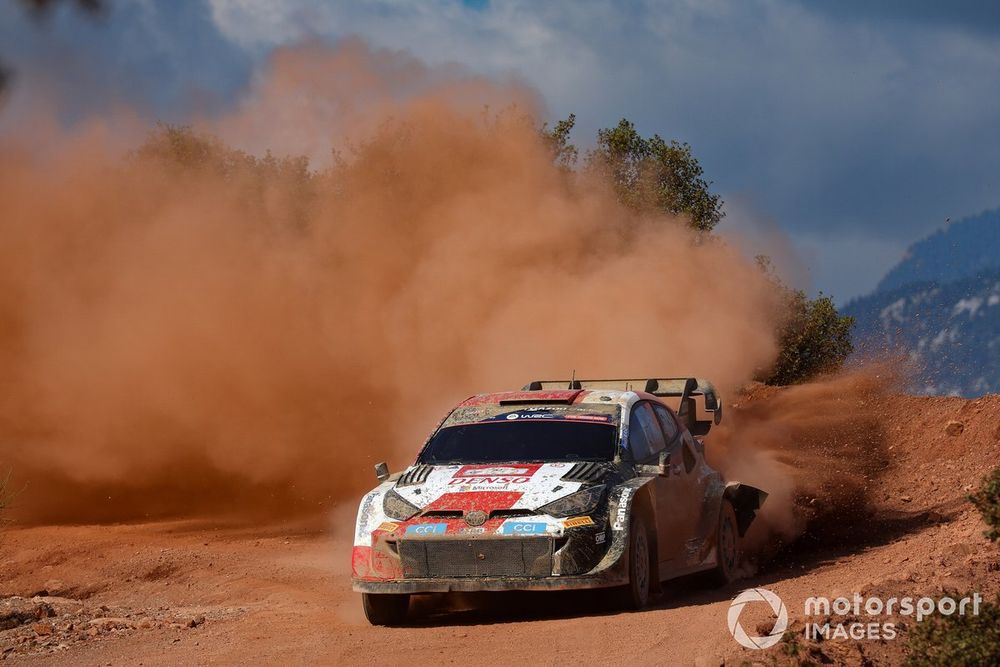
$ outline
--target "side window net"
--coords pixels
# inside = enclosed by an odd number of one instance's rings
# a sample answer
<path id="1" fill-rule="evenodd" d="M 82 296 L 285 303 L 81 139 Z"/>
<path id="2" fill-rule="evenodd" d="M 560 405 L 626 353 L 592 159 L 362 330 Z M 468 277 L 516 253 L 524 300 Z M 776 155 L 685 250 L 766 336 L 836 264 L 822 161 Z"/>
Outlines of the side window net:
<path id="1" fill-rule="evenodd" d="M 678 433 L 678 427 L 676 422 L 673 417 L 664 406 L 654 404 L 654 410 L 662 428 L 667 444 L 672 444 Z"/>
<path id="2" fill-rule="evenodd" d="M 665 448 L 662 430 L 648 403 L 639 403 L 633 410 L 630 422 L 630 444 L 636 462 L 644 462 L 652 458 Z M 633 435 L 641 432 L 641 438 L 636 440 L 632 447 Z M 643 449 L 642 453 L 637 449 L 640 445 L 640 439 Z"/>

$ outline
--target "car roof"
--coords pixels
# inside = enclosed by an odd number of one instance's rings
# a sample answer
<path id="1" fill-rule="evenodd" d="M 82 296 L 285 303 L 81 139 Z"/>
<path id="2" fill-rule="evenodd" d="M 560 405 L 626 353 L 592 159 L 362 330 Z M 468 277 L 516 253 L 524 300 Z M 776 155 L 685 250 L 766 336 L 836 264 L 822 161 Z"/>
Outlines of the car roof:
<path id="1" fill-rule="evenodd" d="M 645 392 L 613 390 L 533 390 L 529 391 L 513 391 L 478 394 L 465 399 L 458 407 L 508 404 L 512 406 L 537 404 L 563 404 L 578 405 L 585 404 L 618 405 L 624 408 L 630 407 L 635 401 L 643 399 L 660 402 L 658 398 Z"/>

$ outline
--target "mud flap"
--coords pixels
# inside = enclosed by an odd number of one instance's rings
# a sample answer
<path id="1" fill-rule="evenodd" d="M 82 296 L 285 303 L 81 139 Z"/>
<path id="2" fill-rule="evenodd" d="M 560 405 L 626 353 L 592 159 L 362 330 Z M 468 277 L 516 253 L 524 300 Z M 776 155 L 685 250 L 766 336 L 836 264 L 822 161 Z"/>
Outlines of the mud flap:
<path id="1" fill-rule="evenodd" d="M 732 482 L 726 485 L 724 496 L 732 505 L 735 511 L 739 536 L 743 537 L 756 516 L 756 512 L 760 509 L 767 497 L 767 493 L 753 486 L 736 482 Z"/>

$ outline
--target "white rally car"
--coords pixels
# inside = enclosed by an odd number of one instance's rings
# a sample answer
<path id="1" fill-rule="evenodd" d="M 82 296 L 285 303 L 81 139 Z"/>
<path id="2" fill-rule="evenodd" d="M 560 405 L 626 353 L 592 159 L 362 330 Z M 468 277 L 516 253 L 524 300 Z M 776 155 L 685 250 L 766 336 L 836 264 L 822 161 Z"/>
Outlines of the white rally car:
<path id="1" fill-rule="evenodd" d="M 376 467 L 381 484 L 363 498 L 358 512 L 352 558 L 353 588 L 363 594 L 364 613 L 372 624 L 393 625 L 405 620 L 410 594 L 455 591 L 541 590 L 611 587 L 628 606 L 642 608 L 662 581 L 701 571 L 713 571 L 723 583 L 734 578 L 741 556 L 740 541 L 767 495 L 759 489 L 724 479 L 705 462 L 703 437 L 722 417 L 722 406 L 711 383 L 693 378 L 660 378 L 644 380 L 616 380 L 532 382 L 520 391 L 475 395 L 457 406 L 426 441 L 412 466 L 390 477 L 383 463 Z"/>

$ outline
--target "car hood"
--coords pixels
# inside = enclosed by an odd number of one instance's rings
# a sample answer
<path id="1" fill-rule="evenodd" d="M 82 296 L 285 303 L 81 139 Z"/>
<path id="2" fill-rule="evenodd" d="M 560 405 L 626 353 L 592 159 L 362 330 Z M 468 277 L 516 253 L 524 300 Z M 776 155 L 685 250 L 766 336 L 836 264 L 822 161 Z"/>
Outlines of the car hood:
<path id="1" fill-rule="evenodd" d="M 414 466 L 404 472 L 396 482 L 394 490 L 406 500 L 423 511 L 456 511 L 511 509 L 532 510 L 575 492 L 582 486 L 582 481 L 569 481 L 562 479 L 575 465 L 569 462 L 517 463 L 429 466 Z"/>

